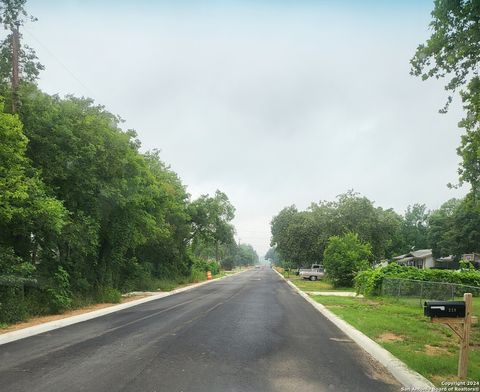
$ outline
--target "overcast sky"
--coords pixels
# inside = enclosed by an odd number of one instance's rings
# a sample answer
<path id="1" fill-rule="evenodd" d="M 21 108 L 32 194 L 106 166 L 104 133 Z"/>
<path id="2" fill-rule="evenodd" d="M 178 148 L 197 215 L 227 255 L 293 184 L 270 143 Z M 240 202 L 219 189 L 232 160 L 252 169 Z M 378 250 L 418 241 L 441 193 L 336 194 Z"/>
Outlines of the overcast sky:
<path id="1" fill-rule="evenodd" d="M 252 244 L 261 256 L 269 247 L 271 218 L 284 207 L 293 204 L 304 210 L 312 201 L 329 200 L 352 188 L 384 207 L 402 213 L 408 205 L 418 202 L 437 209 L 448 198 L 462 196 L 467 190 L 449 190 L 445 184 L 457 181 L 458 158 L 456 152 L 461 133 L 456 125 L 462 114 L 458 99 L 446 116 L 437 112 L 447 100 L 442 81 L 423 82 L 409 75 L 409 62 L 417 45 L 429 37 L 428 24 L 433 3 L 429 1 L 315 1 L 300 0 L 210 1 L 138 1 L 130 0 L 104 1 L 30 0 L 26 6 L 39 22 L 25 26 L 24 39 L 34 48 L 46 68 L 38 84 L 45 92 L 89 96 L 126 120 L 125 126 L 136 130 L 145 150 L 160 149 L 162 157 L 179 175 L 193 197 L 220 189 L 226 193 L 236 208 L 237 239 Z"/>

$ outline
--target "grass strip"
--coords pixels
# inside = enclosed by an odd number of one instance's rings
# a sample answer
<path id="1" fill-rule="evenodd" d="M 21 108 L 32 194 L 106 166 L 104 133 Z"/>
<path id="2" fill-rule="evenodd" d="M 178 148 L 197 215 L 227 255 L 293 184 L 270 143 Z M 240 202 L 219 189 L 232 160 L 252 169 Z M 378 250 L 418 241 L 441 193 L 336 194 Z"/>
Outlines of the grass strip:
<path id="1" fill-rule="evenodd" d="M 368 336 L 405 363 L 411 368 L 430 380 L 436 385 L 441 386 L 441 381 L 458 381 L 457 374 L 459 343 L 458 337 L 446 326 L 431 323 L 429 318 L 423 316 L 423 311 L 418 299 L 414 301 L 405 301 L 387 298 L 375 298 L 367 299 L 347 297 L 319 296 L 313 296 L 314 300 L 324 305 L 331 311 Z M 480 328 L 478 324 L 472 326 L 471 337 L 468 380 L 480 381 Z M 480 298 L 474 298 L 473 315 L 480 315 Z"/>
<path id="2" fill-rule="evenodd" d="M 352 288 L 334 288 L 332 284 L 328 280 L 324 279 L 313 281 L 307 280 L 309 279 L 304 279 L 299 276 L 295 275 L 291 273 L 287 275 L 289 273 L 284 272 L 284 276 L 299 288 L 304 291 L 339 291 L 352 292 L 356 291 Z"/>

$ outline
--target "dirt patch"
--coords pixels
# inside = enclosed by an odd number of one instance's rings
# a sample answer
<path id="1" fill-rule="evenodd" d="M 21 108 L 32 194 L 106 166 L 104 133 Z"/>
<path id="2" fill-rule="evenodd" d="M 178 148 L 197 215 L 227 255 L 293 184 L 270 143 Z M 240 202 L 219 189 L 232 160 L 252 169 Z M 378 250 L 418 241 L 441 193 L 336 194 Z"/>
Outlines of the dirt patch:
<path id="1" fill-rule="evenodd" d="M 402 336 L 394 334 L 395 333 L 390 332 L 386 332 L 377 337 L 377 341 L 381 342 L 382 343 L 387 343 L 403 341 L 404 339 Z"/>
<path id="2" fill-rule="evenodd" d="M 428 345 L 428 344 L 424 346 L 425 348 L 425 353 L 429 356 L 437 356 L 448 355 L 452 355 L 448 350 L 448 349 L 440 347 Z"/>
<path id="3" fill-rule="evenodd" d="M 0 335 L 5 333 L 14 331 L 45 323 L 62 319 L 69 317 L 78 315 L 101 309 L 116 305 L 111 303 L 103 303 L 99 304 L 96 304 L 81 308 L 68 311 L 62 314 L 33 317 L 27 321 L 11 325 L 5 328 L 0 328 Z M 150 296 L 150 294 L 145 294 L 139 295 L 130 296 L 122 298 L 121 303 L 125 303 Z"/>

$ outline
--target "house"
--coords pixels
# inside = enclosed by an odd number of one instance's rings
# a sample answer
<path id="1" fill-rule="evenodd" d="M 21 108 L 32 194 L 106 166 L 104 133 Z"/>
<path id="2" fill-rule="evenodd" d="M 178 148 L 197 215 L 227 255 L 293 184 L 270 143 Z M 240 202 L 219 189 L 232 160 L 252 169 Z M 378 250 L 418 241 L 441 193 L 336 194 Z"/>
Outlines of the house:
<path id="1" fill-rule="evenodd" d="M 418 250 L 410 252 L 406 254 L 397 256 L 392 259 L 400 265 L 409 266 L 413 266 L 421 269 L 425 269 L 434 268 L 435 262 L 431 249 L 425 249 L 421 250 Z"/>
<path id="2" fill-rule="evenodd" d="M 476 253 L 473 253 L 469 254 L 463 254 L 462 259 L 466 261 L 468 261 L 475 265 L 476 264 L 480 264 L 480 254 Z"/>
<path id="3" fill-rule="evenodd" d="M 459 269 L 459 264 L 458 262 L 453 255 L 449 255 L 449 256 L 437 258 L 435 261 L 435 268 L 438 269 L 448 269 L 455 270 Z"/>

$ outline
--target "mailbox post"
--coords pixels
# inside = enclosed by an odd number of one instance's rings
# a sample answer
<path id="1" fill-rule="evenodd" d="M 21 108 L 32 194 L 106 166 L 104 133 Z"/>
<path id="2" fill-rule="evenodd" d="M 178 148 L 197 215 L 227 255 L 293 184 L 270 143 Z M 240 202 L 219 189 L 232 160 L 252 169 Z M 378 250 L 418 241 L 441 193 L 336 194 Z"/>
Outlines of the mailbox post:
<path id="1" fill-rule="evenodd" d="M 460 348 L 458 368 L 458 378 L 463 379 L 467 378 L 469 345 L 471 324 L 476 322 L 477 318 L 472 318 L 472 293 L 464 293 L 464 301 L 437 301 L 425 302 L 424 312 L 425 316 L 431 317 L 432 323 L 444 324 L 451 328 L 456 335 L 460 338 Z"/>

